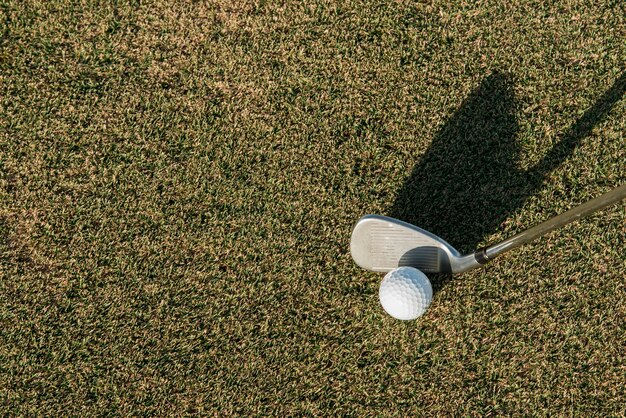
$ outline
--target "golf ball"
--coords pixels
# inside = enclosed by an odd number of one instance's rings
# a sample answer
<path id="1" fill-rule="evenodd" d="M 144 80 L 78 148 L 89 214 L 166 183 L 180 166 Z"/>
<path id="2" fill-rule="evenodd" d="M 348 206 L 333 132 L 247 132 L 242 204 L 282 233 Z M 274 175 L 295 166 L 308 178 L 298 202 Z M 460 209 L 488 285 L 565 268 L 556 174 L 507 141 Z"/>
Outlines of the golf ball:
<path id="1" fill-rule="evenodd" d="M 426 275 L 418 269 L 411 267 L 401 267 L 391 271 L 386 274 L 381 283 L 379 290 L 379 297 L 381 305 L 388 314 L 397 319 L 402 320 L 413 320 L 424 314 L 431 302 L 433 293 L 431 284 Z"/>

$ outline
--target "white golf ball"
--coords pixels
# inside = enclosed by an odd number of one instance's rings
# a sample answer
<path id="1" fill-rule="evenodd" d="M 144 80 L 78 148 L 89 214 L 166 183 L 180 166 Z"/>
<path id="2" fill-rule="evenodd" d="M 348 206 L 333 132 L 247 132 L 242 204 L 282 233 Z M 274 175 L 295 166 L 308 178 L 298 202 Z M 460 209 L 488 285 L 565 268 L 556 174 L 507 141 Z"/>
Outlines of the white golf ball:
<path id="1" fill-rule="evenodd" d="M 379 290 L 379 296 L 380 302 L 386 312 L 393 317 L 400 320 L 413 320 L 424 314 L 431 302 L 433 293 L 431 284 L 426 275 L 418 269 L 411 267 L 401 267 L 391 271 L 386 274 L 381 283 Z"/>

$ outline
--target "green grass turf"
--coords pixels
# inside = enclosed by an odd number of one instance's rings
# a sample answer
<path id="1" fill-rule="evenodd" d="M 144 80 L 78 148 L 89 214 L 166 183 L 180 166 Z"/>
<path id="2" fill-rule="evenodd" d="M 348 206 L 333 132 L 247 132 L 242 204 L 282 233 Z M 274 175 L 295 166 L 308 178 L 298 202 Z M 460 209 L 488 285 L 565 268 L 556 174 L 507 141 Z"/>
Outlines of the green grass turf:
<path id="1" fill-rule="evenodd" d="M 417 321 L 404 323 L 384 315 L 376 296 L 381 275 L 358 269 L 348 251 L 351 227 L 363 213 L 393 214 L 431 229 L 465 250 L 497 241 L 625 182 L 625 110 L 626 7 L 622 1 L 403 2 L 355 1 L 331 2 L 270 1 L 157 2 L 0 1 L 0 410 L 3 415 L 278 415 L 313 416 L 558 415 L 601 416 L 624 415 L 626 376 L 625 208 L 620 204 L 508 254 L 485 268 L 454 277 L 431 276 L 436 293 L 429 312 Z"/>

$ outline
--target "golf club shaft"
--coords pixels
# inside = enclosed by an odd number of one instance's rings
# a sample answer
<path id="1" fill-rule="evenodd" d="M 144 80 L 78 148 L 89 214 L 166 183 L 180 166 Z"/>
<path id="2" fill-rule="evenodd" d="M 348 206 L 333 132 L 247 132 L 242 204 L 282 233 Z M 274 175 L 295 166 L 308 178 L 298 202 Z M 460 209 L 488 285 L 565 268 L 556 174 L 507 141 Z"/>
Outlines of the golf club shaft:
<path id="1" fill-rule="evenodd" d="M 569 223 L 589 215 L 601 209 L 618 202 L 626 197 L 626 184 L 622 185 L 607 193 L 591 200 L 550 219 L 513 236 L 501 242 L 485 248 L 476 252 L 475 257 L 482 264 L 492 259 L 501 254 L 531 241 L 547 233 L 563 226 Z"/>

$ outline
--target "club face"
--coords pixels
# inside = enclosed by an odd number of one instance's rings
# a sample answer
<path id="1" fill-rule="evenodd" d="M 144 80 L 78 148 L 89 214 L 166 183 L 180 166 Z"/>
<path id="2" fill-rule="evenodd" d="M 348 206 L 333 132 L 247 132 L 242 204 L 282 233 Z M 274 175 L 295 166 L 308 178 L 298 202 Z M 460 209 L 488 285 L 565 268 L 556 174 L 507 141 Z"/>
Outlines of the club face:
<path id="1" fill-rule="evenodd" d="M 456 272 L 458 261 L 464 258 L 451 246 L 439 237 L 413 225 L 391 218 L 378 215 L 367 215 L 360 219 L 353 230 L 351 240 L 351 253 L 355 262 L 364 269 L 381 272 L 386 272 L 401 266 L 412 266 L 426 273 L 433 273 Z"/>

